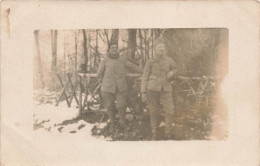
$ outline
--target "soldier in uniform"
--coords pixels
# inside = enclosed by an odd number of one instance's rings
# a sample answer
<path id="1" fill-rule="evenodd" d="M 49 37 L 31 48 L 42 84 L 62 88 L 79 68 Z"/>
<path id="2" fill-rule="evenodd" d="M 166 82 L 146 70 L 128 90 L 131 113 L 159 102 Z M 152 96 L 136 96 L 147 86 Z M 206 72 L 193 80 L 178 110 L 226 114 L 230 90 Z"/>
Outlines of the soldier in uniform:
<path id="1" fill-rule="evenodd" d="M 113 133 L 115 128 L 115 111 L 118 110 L 119 116 L 119 120 L 120 128 L 124 130 L 125 124 L 125 114 L 127 102 L 127 88 L 126 73 L 126 69 L 140 73 L 144 71 L 139 67 L 130 62 L 123 57 L 119 56 L 118 49 L 118 44 L 111 42 L 109 46 L 108 55 L 101 63 L 98 70 L 97 74 L 97 78 L 101 85 L 101 92 L 103 100 L 104 107 L 108 110 L 110 122 L 109 127 L 110 132 Z"/>
<path id="2" fill-rule="evenodd" d="M 171 82 L 176 74 L 176 66 L 174 61 L 170 58 L 165 55 L 166 53 L 165 42 L 160 38 L 156 40 L 154 45 L 155 49 L 155 57 L 152 59 L 150 59 L 146 62 L 143 73 L 141 86 L 142 98 L 143 101 L 148 101 L 148 106 L 150 110 L 150 116 L 152 132 L 152 139 L 154 140 L 158 139 L 158 128 L 157 119 L 160 108 L 166 113 L 165 120 L 165 139 L 171 139 L 172 121 L 174 110 L 173 100 L 172 93 L 172 86 Z"/>

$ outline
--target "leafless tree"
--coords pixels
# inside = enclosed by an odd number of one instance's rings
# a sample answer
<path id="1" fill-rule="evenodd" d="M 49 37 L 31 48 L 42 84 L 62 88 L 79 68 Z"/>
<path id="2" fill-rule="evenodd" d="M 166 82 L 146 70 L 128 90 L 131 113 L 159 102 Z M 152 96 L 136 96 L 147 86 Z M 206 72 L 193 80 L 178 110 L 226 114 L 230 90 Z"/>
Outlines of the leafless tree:
<path id="1" fill-rule="evenodd" d="M 114 29 L 113 28 L 112 33 L 110 41 L 114 41 L 114 42 L 118 43 L 119 37 L 119 29 Z"/>
<path id="2" fill-rule="evenodd" d="M 56 70 L 57 62 L 57 32 L 58 34 L 57 30 L 51 30 L 51 38 L 52 54 L 52 63 L 51 70 L 54 71 Z"/>
<path id="3" fill-rule="evenodd" d="M 137 30 L 135 29 L 129 29 L 128 31 L 128 35 L 127 48 L 128 46 L 127 53 L 127 57 L 129 60 L 134 61 L 135 59 L 136 43 L 136 36 Z"/>
<path id="4" fill-rule="evenodd" d="M 74 69 L 75 75 L 75 81 L 77 78 L 77 64 L 78 66 L 77 57 L 78 53 L 77 52 L 78 46 L 78 42 L 77 31 L 74 32 L 75 36 L 75 56 L 74 54 L 75 58 L 75 61 L 74 59 L 75 65 L 74 63 L 75 67 Z"/>
<path id="5" fill-rule="evenodd" d="M 82 29 L 83 37 L 83 53 L 85 58 L 85 62 L 83 63 L 88 64 L 88 54 L 87 41 L 86 30 L 84 29 Z"/>
<path id="6" fill-rule="evenodd" d="M 38 76 L 35 76 L 37 80 L 38 78 L 40 81 L 41 86 L 39 87 L 44 88 L 45 88 L 45 84 L 43 80 L 43 72 L 42 65 L 41 54 L 39 42 L 39 32 L 40 31 L 36 30 L 34 32 L 35 43 L 37 54 L 36 58 L 37 60 L 37 64 L 38 64 L 37 66 L 38 68 L 34 70 L 39 71 L 35 74 Z M 37 84 L 36 82 L 38 81 L 34 82 Z"/>
<path id="7" fill-rule="evenodd" d="M 138 36 L 139 36 L 140 43 L 140 47 L 138 48 L 140 48 L 141 56 L 141 63 L 143 67 L 145 62 L 144 54 L 143 43 L 143 39 L 144 41 L 142 34 L 142 30 L 140 29 L 137 31 L 139 32 Z"/>

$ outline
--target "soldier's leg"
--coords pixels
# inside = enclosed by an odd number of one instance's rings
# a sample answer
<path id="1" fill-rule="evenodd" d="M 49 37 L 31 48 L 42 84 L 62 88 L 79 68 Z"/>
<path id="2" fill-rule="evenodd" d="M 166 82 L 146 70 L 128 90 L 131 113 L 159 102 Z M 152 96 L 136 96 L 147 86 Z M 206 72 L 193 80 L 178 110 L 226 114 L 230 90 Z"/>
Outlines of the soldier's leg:
<path id="1" fill-rule="evenodd" d="M 158 123 L 157 125 L 158 110 L 160 105 L 159 100 L 159 92 L 148 91 L 147 93 L 148 101 L 148 106 L 150 110 L 150 117 L 152 133 L 152 139 L 155 140 L 158 138 Z"/>
<path id="2" fill-rule="evenodd" d="M 127 91 L 123 92 L 117 92 L 116 95 L 116 109 L 118 110 L 119 116 L 119 122 L 122 127 L 126 126 L 125 125 L 125 115 L 127 103 Z"/>
<path id="3" fill-rule="evenodd" d="M 109 114 L 110 125 L 109 129 L 110 127 L 110 132 L 114 132 L 115 126 L 115 95 L 111 93 L 103 92 L 102 91 L 103 104 L 105 108 L 105 110 L 106 108 Z"/>
<path id="4" fill-rule="evenodd" d="M 160 95 L 160 103 L 161 103 L 166 114 L 165 117 L 165 135 L 166 139 L 170 139 L 172 134 L 172 125 L 173 119 L 174 107 L 173 103 L 172 92 L 161 92 Z"/>

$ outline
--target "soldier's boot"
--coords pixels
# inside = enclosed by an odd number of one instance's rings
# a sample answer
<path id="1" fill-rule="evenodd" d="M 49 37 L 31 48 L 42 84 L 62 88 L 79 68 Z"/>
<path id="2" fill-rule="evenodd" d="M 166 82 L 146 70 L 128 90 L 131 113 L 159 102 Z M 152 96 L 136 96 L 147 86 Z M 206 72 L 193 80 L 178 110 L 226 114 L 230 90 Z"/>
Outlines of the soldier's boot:
<path id="1" fill-rule="evenodd" d="M 152 140 L 158 140 L 158 132 L 157 117 L 157 112 L 155 111 L 150 111 L 150 119 L 151 123 L 152 135 Z"/>
<path id="2" fill-rule="evenodd" d="M 172 139 L 172 128 L 173 116 L 171 114 L 167 114 L 165 118 L 165 139 L 168 140 Z"/>
<path id="3" fill-rule="evenodd" d="M 126 127 L 126 123 L 125 125 L 126 121 L 125 123 L 126 119 L 125 121 L 126 108 L 124 107 L 120 107 L 119 109 L 118 107 L 119 119 L 119 124 L 120 126 L 118 127 L 122 130 L 124 130 Z"/>
<path id="4" fill-rule="evenodd" d="M 109 121 L 110 119 L 109 126 L 109 131 L 110 133 L 114 133 L 115 131 L 115 112 L 112 110 L 110 110 L 109 113 Z"/>

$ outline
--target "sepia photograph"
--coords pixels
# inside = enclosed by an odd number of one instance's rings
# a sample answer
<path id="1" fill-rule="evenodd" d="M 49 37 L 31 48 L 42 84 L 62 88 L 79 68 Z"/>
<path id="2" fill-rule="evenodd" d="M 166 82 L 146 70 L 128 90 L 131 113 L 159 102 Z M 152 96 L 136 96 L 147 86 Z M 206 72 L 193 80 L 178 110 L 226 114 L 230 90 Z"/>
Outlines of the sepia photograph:
<path id="1" fill-rule="evenodd" d="M 29 1 L 3 0 L 0 7 L 1 26 L 0 31 L 1 77 L 0 86 L 1 90 L 0 141 L 0 166 L 173 166 L 259 166 L 260 139 L 259 124 L 259 32 L 260 19 L 259 4 L 256 0 L 235 1 L 231 0 L 215 1 L 189 1 L 185 0 L 175 1 L 83 1 L 79 0 L 59 1 Z"/>
<path id="2" fill-rule="evenodd" d="M 67 133 L 73 134 L 84 133 L 88 137 L 110 141 L 199 140 L 225 140 L 228 136 L 227 115 L 227 109 L 223 100 L 220 95 L 220 83 L 227 72 L 228 56 L 228 28 L 175 28 L 162 29 L 87 29 L 65 30 L 34 30 L 34 37 L 35 41 L 34 72 L 33 78 L 35 108 L 33 114 L 34 130 L 36 131 L 62 134 Z"/>

